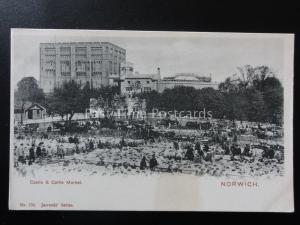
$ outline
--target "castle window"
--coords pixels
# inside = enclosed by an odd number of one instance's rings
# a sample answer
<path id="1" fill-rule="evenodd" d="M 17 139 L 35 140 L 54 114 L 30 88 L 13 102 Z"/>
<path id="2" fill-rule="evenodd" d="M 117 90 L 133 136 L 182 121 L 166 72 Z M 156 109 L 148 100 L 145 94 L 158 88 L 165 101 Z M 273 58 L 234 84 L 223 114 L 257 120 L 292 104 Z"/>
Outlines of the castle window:
<path id="1" fill-rule="evenodd" d="M 61 56 L 70 56 L 71 54 L 71 47 L 60 47 L 60 52 Z"/>
<path id="2" fill-rule="evenodd" d="M 87 72 L 88 71 L 90 70 L 89 65 L 90 63 L 87 61 L 82 61 L 78 60 L 77 62 L 76 60 L 76 74 L 79 76 L 85 76 Z"/>
<path id="3" fill-rule="evenodd" d="M 93 61 L 91 64 L 91 69 L 92 73 L 96 72 L 94 73 L 99 73 L 102 69 L 102 61 Z"/>
<path id="4" fill-rule="evenodd" d="M 71 73 L 71 62 L 69 61 L 61 61 L 61 66 L 60 64 L 61 68 L 61 75 L 64 76 L 69 76 Z"/>
<path id="5" fill-rule="evenodd" d="M 77 47 L 76 46 L 75 51 L 76 56 L 81 56 L 86 57 L 87 53 L 87 48 L 85 47 Z"/>
<path id="6" fill-rule="evenodd" d="M 101 56 L 102 54 L 102 47 L 91 47 L 91 55 L 94 56 Z"/>
<path id="7" fill-rule="evenodd" d="M 50 49 L 50 47 L 46 47 L 44 50 L 45 52 L 45 56 L 55 56 L 56 52 L 56 49 L 51 47 Z"/>

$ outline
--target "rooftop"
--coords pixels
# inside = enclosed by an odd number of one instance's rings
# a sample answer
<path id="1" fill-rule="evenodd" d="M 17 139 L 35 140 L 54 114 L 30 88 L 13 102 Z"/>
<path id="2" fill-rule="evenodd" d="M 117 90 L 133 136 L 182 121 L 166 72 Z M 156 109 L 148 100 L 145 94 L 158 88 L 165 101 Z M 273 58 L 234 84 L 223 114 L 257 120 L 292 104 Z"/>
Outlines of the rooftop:
<path id="1" fill-rule="evenodd" d="M 47 43 L 40 43 L 40 45 L 72 45 L 76 44 L 81 45 L 110 45 L 115 47 L 120 48 L 125 51 L 126 51 L 125 49 L 121 47 L 110 42 L 51 42 Z"/>
<path id="2" fill-rule="evenodd" d="M 205 76 L 193 73 L 178 73 L 173 76 L 165 77 L 162 79 L 167 80 L 181 80 L 192 81 L 196 81 L 211 82 L 211 76 Z"/>
<path id="3" fill-rule="evenodd" d="M 158 74 L 141 74 L 137 72 L 135 73 L 133 73 L 126 76 L 126 79 L 147 79 L 158 80 L 159 78 L 158 79 Z"/>

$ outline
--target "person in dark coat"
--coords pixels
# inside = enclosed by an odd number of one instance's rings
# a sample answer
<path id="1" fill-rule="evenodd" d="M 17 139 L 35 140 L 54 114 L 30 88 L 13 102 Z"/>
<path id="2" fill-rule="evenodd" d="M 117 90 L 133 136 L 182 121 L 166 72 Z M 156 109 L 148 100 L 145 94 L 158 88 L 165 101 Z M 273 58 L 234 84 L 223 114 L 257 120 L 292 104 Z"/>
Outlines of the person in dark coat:
<path id="1" fill-rule="evenodd" d="M 193 149 L 191 146 L 188 146 L 187 149 L 185 156 L 186 159 L 192 161 L 194 160 L 194 156 Z"/>
<path id="2" fill-rule="evenodd" d="M 237 135 L 235 133 L 233 137 L 233 142 L 236 143 L 237 141 Z"/>
<path id="3" fill-rule="evenodd" d="M 36 148 L 36 156 L 37 158 L 41 158 L 42 156 L 42 151 L 40 145 Z"/>
<path id="4" fill-rule="evenodd" d="M 120 151 L 122 150 L 125 145 L 125 140 L 124 135 L 121 140 L 119 145 Z"/>
<path id="5" fill-rule="evenodd" d="M 175 150 L 179 150 L 179 145 L 177 141 L 174 141 L 173 144 Z"/>
<path id="6" fill-rule="evenodd" d="M 51 132 L 52 129 L 50 125 L 49 125 L 47 129 L 48 134 L 50 132 Z"/>
<path id="7" fill-rule="evenodd" d="M 90 140 L 89 145 L 89 149 L 91 152 L 94 148 L 94 144 L 92 140 Z"/>
<path id="8" fill-rule="evenodd" d="M 35 145 L 33 143 L 32 146 L 29 150 L 29 165 L 31 165 L 35 160 L 35 156 L 34 149 Z"/>
<path id="9" fill-rule="evenodd" d="M 241 156 L 241 149 L 237 144 L 233 144 L 231 147 L 231 160 L 235 160 L 235 156 Z"/>
<path id="10" fill-rule="evenodd" d="M 151 159 L 150 160 L 149 164 L 151 171 L 154 171 L 156 166 L 158 165 L 158 163 L 156 159 L 155 154 L 153 154 Z"/>
<path id="11" fill-rule="evenodd" d="M 196 142 L 195 146 L 195 150 L 197 151 L 200 161 L 201 163 L 202 161 L 202 157 L 204 160 L 204 151 L 202 151 L 200 142 Z"/>
<path id="12" fill-rule="evenodd" d="M 201 144 L 198 140 L 195 145 L 195 149 L 200 156 L 201 147 Z"/>
<path id="13" fill-rule="evenodd" d="M 223 146 L 223 148 L 225 152 L 224 153 L 225 155 L 229 155 L 230 153 L 230 148 L 228 144 L 226 143 L 224 143 Z"/>
<path id="14" fill-rule="evenodd" d="M 209 147 L 206 143 L 204 147 L 204 152 L 209 152 Z"/>
<path id="15" fill-rule="evenodd" d="M 79 139 L 77 135 L 75 135 L 75 138 L 74 136 L 73 140 L 75 144 L 79 144 Z"/>
<path id="16" fill-rule="evenodd" d="M 42 153 L 42 157 L 47 157 L 47 152 L 45 146 L 42 146 L 42 150 L 41 148 Z"/>
<path id="17" fill-rule="evenodd" d="M 233 156 L 240 155 L 241 155 L 241 149 L 237 144 L 233 144 L 231 148 L 231 152 Z"/>
<path id="18" fill-rule="evenodd" d="M 146 158 L 144 155 L 140 163 L 140 169 L 143 170 L 147 168 Z"/>
<path id="19" fill-rule="evenodd" d="M 247 144 L 244 149 L 243 154 L 245 156 L 251 156 L 250 147 L 250 146 L 251 145 Z"/>
<path id="20" fill-rule="evenodd" d="M 98 142 L 98 145 L 97 145 L 99 149 L 102 149 L 103 147 L 103 145 L 100 139 Z"/>
<path id="21" fill-rule="evenodd" d="M 61 146 L 57 146 L 57 153 L 58 157 L 63 159 L 65 155 L 64 148 L 63 150 L 63 145 L 59 145 Z"/>
<path id="22" fill-rule="evenodd" d="M 80 151 L 78 144 L 76 142 L 75 147 L 75 151 L 77 155 L 78 153 L 79 155 Z"/>

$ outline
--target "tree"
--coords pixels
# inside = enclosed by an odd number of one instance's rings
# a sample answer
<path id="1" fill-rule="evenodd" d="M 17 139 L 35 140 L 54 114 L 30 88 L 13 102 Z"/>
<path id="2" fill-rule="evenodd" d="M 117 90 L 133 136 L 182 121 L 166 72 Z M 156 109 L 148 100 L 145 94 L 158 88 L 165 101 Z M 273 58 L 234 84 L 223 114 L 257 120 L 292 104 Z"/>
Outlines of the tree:
<path id="1" fill-rule="evenodd" d="M 238 90 L 238 87 L 234 81 L 229 77 L 225 79 L 225 81 L 220 83 L 219 86 L 219 90 L 224 93 L 235 92 L 239 91 Z"/>
<path id="2" fill-rule="evenodd" d="M 265 82 L 269 82 L 268 81 L 270 78 L 272 80 L 273 78 L 276 79 L 275 76 L 274 72 L 268 67 L 266 66 L 257 66 L 255 72 L 255 76 L 253 80 L 253 86 L 254 88 L 263 92 L 265 87 Z"/>
<path id="3" fill-rule="evenodd" d="M 96 98 L 95 90 L 91 88 L 90 87 L 89 83 L 85 83 L 87 84 L 80 90 L 80 98 L 79 96 L 78 101 L 80 108 L 79 106 L 78 112 L 85 112 L 86 109 L 90 107 L 90 99 L 92 98 Z"/>
<path id="4" fill-rule="evenodd" d="M 264 98 L 263 100 L 263 93 L 260 91 L 254 88 L 248 88 L 244 94 L 245 98 L 247 98 L 247 105 L 244 109 L 247 115 L 247 120 L 250 121 L 260 122 L 261 121 L 265 121 L 266 110 Z"/>
<path id="5" fill-rule="evenodd" d="M 94 97 L 99 97 L 99 96 L 106 100 L 107 104 L 110 105 L 111 105 L 112 100 L 114 99 L 117 94 L 118 96 L 119 90 L 118 86 L 102 86 L 101 88 L 95 89 L 94 90 Z"/>
<path id="6" fill-rule="evenodd" d="M 225 109 L 226 114 L 225 114 L 228 119 L 235 120 L 237 119 L 242 120 L 249 120 L 248 116 L 247 115 L 247 108 L 248 104 L 247 97 L 241 92 L 238 92 L 234 93 L 230 93 L 226 95 L 225 95 L 224 99 L 225 103 L 224 104 L 226 108 Z"/>
<path id="7" fill-rule="evenodd" d="M 75 112 L 80 112 L 82 107 L 78 100 L 79 100 L 81 96 L 81 92 L 80 85 L 76 83 L 76 82 L 72 80 L 73 81 L 66 82 L 60 87 L 56 87 L 53 92 L 49 97 L 48 100 L 48 104 L 49 110 L 51 113 L 55 113 L 59 114 L 62 118 L 63 120 L 64 116 L 69 116 L 69 122 L 70 122 Z"/>
<path id="8" fill-rule="evenodd" d="M 236 79 L 238 82 L 237 84 L 239 88 L 239 90 L 243 89 L 243 90 L 247 88 L 252 86 L 253 80 L 255 79 L 256 75 L 256 69 L 258 68 L 255 68 L 249 65 L 244 65 L 246 66 L 239 67 L 237 68 L 239 72 L 239 74 L 235 74 L 236 78 Z"/>
<path id="9" fill-rule="evenodd" d="M 118 101 L 117 98 L 119 91 L 119 87 L 117 86 L 101 86 L 103 87 L 94 90 L 93 97 L 97 97 L 97 98 L 101 97 L 104 101 L 105 102 L 104 107 L 104 113 L 105 117 L 108 117 L 110 114 L 111 118 L 113 116 L 116 109 L 116 105 Z"/>
<path id="10" fill-rule="evenodd" d="M 163 110 L 170 111 L 174 110 L 183 111 L 187 111 L 194 110 L 195 108 L 196 103 L 197 91 L 194 87 L 178 86 L 173 87 L 175 88 L 170 89 L 166 89 L 161 95 L 161 103 L 162 103 L 161 107 Z"/>
<path id="11" fill-rule="evenodd" d="M 224 82 L 220 83 L 219 88 L 222 92 L 238 91 L 253 87 L 259 90 L 263 88 L 262 84 L 267 78 L 274 77 L 275 75 L 273 71 L 268 67 L 264 65 L 255 67 L 248 65 L 243 65 L 245 66 L 237 67 L 238 73 L 234 74 L 232 77 L 228 77 Z"/>
<path id="12" fill-rule="evenodd" d="M 113 113 L 115 109 L 116 100 L 116 96 L 118 96 L 119 90 L 118 86 L 103 86 L 99 88 L 91 88 L 88 82 L 80 91 L 80 96 L 78 99 L 79 109 L 78 107 L 78 112 L 85 112 L 86 108 L 90 108 L 90 99 L 92 98 L 99 99 L 97 100 L 101 99 L 103 100 L 103 104 L 101 104 L 103 108 L 105 116 L 113 114 Z"/>
<path id="13" fill-rule="evenodd" d="M 276 123 L 282 123 L 283 119 L 283 102 L 284 98 L 283 93 L 284 90 L 280 82 L 277 78 L 273 77 L 269 77 L 263 81 L 263 98 L 266 106 L 266 119 L 271 122 Z"/>
<path id="14" fill-rule="evenodd" d="M 21 117 L 21 123 L 23 123 L 23 115 L 25 104 L 26 102 L 39 103 L 43 103 L 45 98 L 45 96 L 42 89 L 39 88 L 37 81 L 34 77 L 23 77 L 17 84 L 17 89 L 15 93 L 15 102 L 20 104 L 21 112 L 22 110 Z"/>
<path id="15" fill-rule="evenodd" d="M 144 92 L 132 95 L 134 96 L 132 97 L 137 97 L 141 99 L 145 99 L 146 101 L 146 108 L 147 112 L 152 112 L 153 109 L 160 109 L 162 104 L 161 103 L 161 94 L 154 90 L 153 90 L 149 92 Z"/>
<path id="16" fill-rule="evenodd" d="M 250 105 L 253 107 L 249 109 L 250 118 L 254 121 L 280 122 L 282 117 L 283 109 L 283 89 L 281 84 L 279 80 L 275 76 L 274 72 L 269 67 L 264 65 L 260 66 L 254 67 L 248 65 L 239 70 L 244 72 L 240 72 L 245 78 L 247 85 L 241 85 L 252 91 L 247 91 L 247 95 Z M 255 108 L 259 108 L 258 112 Z M 243 83 L 243 81 L 240 82 Z"/>
<path id="17" fill-rule="evenodd" d="M 268 66 L 260 66 L 254 67 L 247 65 L 242 67 L 238 67 L 239 74 L 235 74 L 233 78 L 228 78 L 219 85 L 219 89 L 224 95 L 226 109 L 228 118 L 264 122 L 268 121 L 271 122 L 281 122 L 283 111 L 283 89 L 281 83 L 275 76 L 274 72 Z"/>

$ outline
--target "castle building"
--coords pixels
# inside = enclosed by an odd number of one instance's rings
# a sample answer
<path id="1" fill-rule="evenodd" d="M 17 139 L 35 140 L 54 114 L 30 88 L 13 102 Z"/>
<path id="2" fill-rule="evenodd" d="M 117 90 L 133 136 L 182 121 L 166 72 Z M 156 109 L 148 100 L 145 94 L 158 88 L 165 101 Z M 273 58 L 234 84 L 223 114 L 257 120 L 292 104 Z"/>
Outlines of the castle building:
<path id="1" fill-rule="evenodd" d="M 87 84 L 94 88 L 111 85 L 118 85 L 120 78 L 120 68 L 121 63 L 126 61 L 126 50 L 109 42 L 70 42 L 66 43 L 40 43 L 40 86 L 44 91 L 46 93 L 52 92 L 55 87 L 59 87 L 63 82 L 73 80 L 83 86 Z"/>

